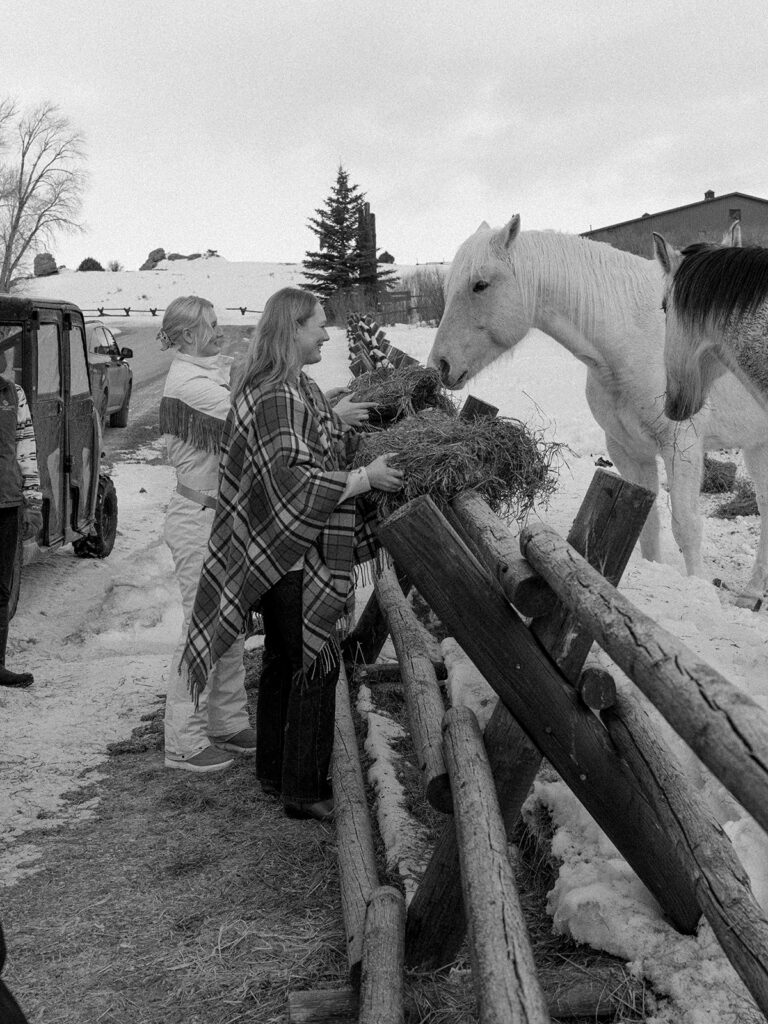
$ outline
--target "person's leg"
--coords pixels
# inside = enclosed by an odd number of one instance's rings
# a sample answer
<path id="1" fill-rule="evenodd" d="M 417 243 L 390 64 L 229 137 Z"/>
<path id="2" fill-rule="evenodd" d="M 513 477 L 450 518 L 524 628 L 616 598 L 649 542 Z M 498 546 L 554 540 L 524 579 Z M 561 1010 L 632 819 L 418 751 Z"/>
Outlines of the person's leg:
<path id="1" fill-rule="evenodd" d="M 250 724 L 245 687 L 245 670 L 243 661 L 244 639 L 239 638 L 212 668 L 207 687 L 209 692 L 208 707 L 208 735 L 211 741 L 221 749 L 242 753 L 254 753 L 256 735 Z"/>
<path id="2" fill-rule="evenodd" d="M 26 672 L 19 673 L 8 670 L 5 665 L 9 625 L 9 606 L 14 565 L 18 542 L 19 518 L 19 507 L 0 509 L 0 685 L 26 687 L 33 682 L 33 674 Z"/>
<path id="3" fill-rule="evenodd" d="M 232 758 L 207 749 L 212 746 L 208 737 L 208 706 L 210 698 L 210 682 L 202 692 L 196 711 L 184 678 L 178 671 L 207 545 L 213 515 L 212 510 L 200 508 L 180 495 L 174 494 L 171 499 L 166 520 L 164 535 L 173 555 L 176 577 L 180 587 L 183 611 L 183 623 L 180 637 L 170 665 L 167 688 L 165 716 L 165 748 L 166 766 L 175 767 L 203 757 L 200 767 L 209 770 L 227 767 L 232 763 Z"/>
<path id="4" fill-rule="evenodd" d="M 284 739 L 292 677 L 296 668 L 301 662 L 301 626 L 302 572 L 290 572 L 264 595 L 260 610 L 264 626 L 263 660 L 258 693 L 256 721 L 257 744 L 256 773 L 264 788 L 271 792 L 280 792 L 282 785 Z"/>
<path id="5" fill-rule="evenodd" d="M 326 804 L 333 797 L 329 775 L 334 736 L 335 696 L 340 667 L 337 657 L 328 669 L 318 667 L 307 677 L 294 675 L 289 702 L 285 741 L 283 768 L 283 798 L 287 808 L 299 809 L 303 806 Z M 327 810 L 331 810 L 333 804 L 329 804 Z"/>

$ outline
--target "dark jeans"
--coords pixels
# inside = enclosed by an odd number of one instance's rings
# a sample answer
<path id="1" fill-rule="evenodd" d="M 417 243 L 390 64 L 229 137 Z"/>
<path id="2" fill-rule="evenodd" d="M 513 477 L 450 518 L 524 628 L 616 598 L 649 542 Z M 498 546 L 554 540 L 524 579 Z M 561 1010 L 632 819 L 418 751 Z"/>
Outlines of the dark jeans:
<path id="1" fill-rule="evenodd" d="M 262 671 L 259 686 L 256 723 L 257 740 L 256 773 L 258 778 L 281 789 L 284 801 L 313 803 L 331 797 L 331 789 L 328 778 L 334 735 L 335 691 L 339 673 L 338 659 L 327 673 L 316 666 L 307 678 L 302 672 L 302 571 L 287 573 L 264 597 L 260 609 L 264 625 L 264 645 Z"/>
<path id="2" fill-rule="evenodd" d="M 8 630 L 8 614 L 11 584 L 15 557 L 17 548 L 20 515 L 18 507 L 0 508 L 0 666 L 4 665 Z"/>

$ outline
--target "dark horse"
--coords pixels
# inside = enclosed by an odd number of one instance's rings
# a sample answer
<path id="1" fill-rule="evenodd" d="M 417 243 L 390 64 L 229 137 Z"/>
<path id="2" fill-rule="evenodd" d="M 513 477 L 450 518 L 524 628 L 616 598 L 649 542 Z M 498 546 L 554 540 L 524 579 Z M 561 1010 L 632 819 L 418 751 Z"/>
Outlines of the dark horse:
<path id="1" fill-rule="evenodd" d="M 665 414 L 673 420 L 682 421 L 696 414 L 702 407 L 715 380 L 730 370 L 768 412 L 768 249 L 760 247 L 728 248 L 702 243 L 691 245 L 678 252 L 659 234 L 654 233 L 655 255 L 665 274 L 665 294 L 663 304 L 666 314 L 665 363 L 667 381 Z"/>

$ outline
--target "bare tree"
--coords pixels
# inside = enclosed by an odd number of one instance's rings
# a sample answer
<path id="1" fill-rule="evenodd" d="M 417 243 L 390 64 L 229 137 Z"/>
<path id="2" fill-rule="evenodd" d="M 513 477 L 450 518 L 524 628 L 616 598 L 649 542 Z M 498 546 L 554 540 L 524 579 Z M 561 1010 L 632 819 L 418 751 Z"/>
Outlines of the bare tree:
<path id="1" fill-rule="evenodd" d="M 76 231 L 81 229 L 77 219 L 80 213 L 85 182 L 83 138 L 54 103 L 46 102 L 21 115 L 12 101 L 4 100 L 0 102 L 0 292 L 8 292 L 30 256 L 49 242 L 57 231 Z"/>

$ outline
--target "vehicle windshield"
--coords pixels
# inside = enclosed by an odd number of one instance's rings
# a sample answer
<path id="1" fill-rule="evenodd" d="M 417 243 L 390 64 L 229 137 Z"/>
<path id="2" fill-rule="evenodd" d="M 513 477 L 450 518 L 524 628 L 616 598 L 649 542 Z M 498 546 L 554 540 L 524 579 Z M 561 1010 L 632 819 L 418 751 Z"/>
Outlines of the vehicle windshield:
<path id="1" fill-rule="evenodd" d="M 21 385 L 22 375 L 22 326 L 17 323 L 7 323 L 0 322 L 0 375 Z"/>

